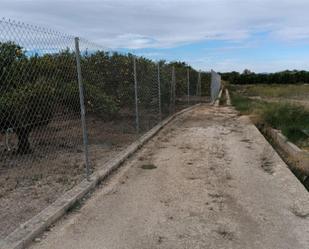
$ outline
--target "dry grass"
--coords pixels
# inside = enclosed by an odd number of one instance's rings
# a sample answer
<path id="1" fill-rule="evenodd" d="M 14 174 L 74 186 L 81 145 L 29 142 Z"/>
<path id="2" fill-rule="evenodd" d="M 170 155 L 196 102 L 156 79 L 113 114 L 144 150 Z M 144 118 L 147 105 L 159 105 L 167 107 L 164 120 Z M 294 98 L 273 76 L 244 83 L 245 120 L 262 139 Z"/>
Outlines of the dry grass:
<path id="1" fill-rule="evenodd" d="M 309 92 L 309 86 L 308 84 L 300 85 L 277 85 L 279 84 L 274 85 L 268 84 L 270 85 L 266 85 L 262 84 L 264 85 L 241 85 L 233 86 L 232 88 L 235 92 L 235 90 L 240 93 L 244 96 L 257 96 L 263 98 L 276 98 L 297 99 L 301 99 L 308 100 Z"/>
<path id="2" fill-rule="evenodd" d="M 284 135 L 292 142 L 302 148 L 308 147 L 309 143 L 309 138 L 305 131 L 309 131 L 309 110 L 302 106 L 285 102 L 277 102 L 273 103 L 257 99 L 251 99 L 245 96 L 238 91 L 234 91 L 232 94 L 232 103 L 241 114 L 246 115 L 250 115 L 253 122 L 259 126 L 269 125 L 273 128 L 281 130 Z"/>

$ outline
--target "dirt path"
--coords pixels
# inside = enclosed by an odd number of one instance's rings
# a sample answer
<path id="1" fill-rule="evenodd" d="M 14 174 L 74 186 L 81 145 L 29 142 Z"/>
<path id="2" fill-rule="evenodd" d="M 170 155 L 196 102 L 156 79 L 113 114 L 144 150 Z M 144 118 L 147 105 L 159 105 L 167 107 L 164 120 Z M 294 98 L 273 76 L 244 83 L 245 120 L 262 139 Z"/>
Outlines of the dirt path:
<path id="1" fill-rule="evenodd" d="M 217 108 L 202 106 L 178 118 L 164 129 L 138 153 L 122 167 L 122 169 L 94 194 L 81 209 L 75 211 L 62 220 L 39 242 L 34 243 L 30 248 L 51 249 L 95 249 L 121 249 L 126 248 L 139 249 L 162 248 L 168 249 L 193 248 L 231 248 L 296 249 L 309 249 L 309 196 L 307 191 L 290 172 L 282 161 L 252 124 L 247 122 L 245 118 L 239 117 L 231 108 Z M 142 166 L 150 167 L 155 165 L 156 169 L 141 169 Z"/>

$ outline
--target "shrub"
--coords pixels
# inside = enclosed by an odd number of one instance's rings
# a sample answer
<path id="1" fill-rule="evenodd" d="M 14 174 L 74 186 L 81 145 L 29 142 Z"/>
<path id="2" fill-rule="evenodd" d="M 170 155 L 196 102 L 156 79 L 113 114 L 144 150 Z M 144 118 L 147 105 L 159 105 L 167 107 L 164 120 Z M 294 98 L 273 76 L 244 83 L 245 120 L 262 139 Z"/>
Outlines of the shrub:
<path id="1" fill-rule="evenodd" d="M 104 118 L 109 119 L 115 115 L 119 110 L 119 103 L 114 99 L 110 96 L 108 96 L 102 88 L 93 84 L 87 83 L 85 85 L 85 101 L 86 107 L 88 112 L 91 112 L 96 114 Z"/>
<path id="2" fill-rule="evenodd" d="M 263 117 L 264 121 L 273 127 L 282 130 L 283 134 L 285 135 L 293 142 L 307 138 L 307 135 L 303 131 L 309 129 L 309 111 L 304 108 L 305 107 L 290 104 L 286 103 L 274 103 L 270 105 L 269 104 L 267 110 L 266 107 L 263 113 Z"/>
<path id="3" fill-rule="evenodd" d="M 289 103 L 279 102 L 273 102 L 271 103 L 259 100 L 253 100 L 242 96 L 236 93 L 232 93 L 232 102 L 235 107 L 239 111 L 243 114 L 247 114 L 253 115 L 257 125 L 262 126 L 266 124 L 276 129 L 281 130 L 284 135 L 291 141 L 297 144 L 299 144 L 307 141 L 308 139 L 307 131 L 309 130 L 309 111 L 302 106 L 294 105 Z"/>
<path id="4" fill-rule="evenodd" d="M 84 83 L 84 99 L 85 103 L 86 111 L 97 115 L 102 117 L 106 119 L 113 117 L 119 110 L 119 103 L 112 97 L 106 94 L 103 88 L 91 83 Z M 64 84 L 60 86 L 58 91 L 57 91 L 60 96 L 61 101 L 63 106 L 74 112 L 80 112 L 80 105 L 79 88 L 77 82 L 73 82 L 68 84 Z"/>
<path id="5" fill-rule="evenodd" d="M 7 128 L 12 128 L 18 137 L 18 153 L 29 153 L 31 150 L 29 140 L 29 136 L 33 128 L 47 125 L 53 116 L 55 100 L 54 90 L 49 83 L 42 80 L 40 80 L 33 84 L 25 84 L 18 87 L 0 95 L 0 132 L 5 132 Z"/>

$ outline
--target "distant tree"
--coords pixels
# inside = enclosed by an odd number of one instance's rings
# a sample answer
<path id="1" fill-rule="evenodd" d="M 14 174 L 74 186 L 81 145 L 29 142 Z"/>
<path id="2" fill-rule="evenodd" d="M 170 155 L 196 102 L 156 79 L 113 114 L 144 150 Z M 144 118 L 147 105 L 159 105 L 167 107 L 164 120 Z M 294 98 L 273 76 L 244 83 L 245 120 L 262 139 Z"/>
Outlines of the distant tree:
<path id="1" fill-rule="evenodd" d="M 251 70 L 247 69 L 245 69 L 242 74 L 245 75 L 251 75 L 252 74 Z"/>
<path id="2" fill-rule="evenodd" d="M 242 74 L 240 74 L 236 72 L 222 73 L 222 79 L 229 81 L 232 84 L 292 84 L 309 83 L 309 73 L 308 71 L 286 70 L 281 72 L 273 73 L 257 73 L 259 74 L 254 73 L 249 70 L 245 70 Z"/>

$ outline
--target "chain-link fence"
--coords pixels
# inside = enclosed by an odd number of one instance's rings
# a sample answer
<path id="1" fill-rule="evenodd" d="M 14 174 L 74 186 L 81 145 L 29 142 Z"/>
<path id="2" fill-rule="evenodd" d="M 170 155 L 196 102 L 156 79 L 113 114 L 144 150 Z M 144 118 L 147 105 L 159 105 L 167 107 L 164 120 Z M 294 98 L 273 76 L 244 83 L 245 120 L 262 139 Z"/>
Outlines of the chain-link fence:
<path id="1" fill-rule="evenodd" d="M 210 74 L 196 71 L 185 63 L 175 62 L 168 63 L 164 61 L 155 62 L 149 59 L 126 53 L 113 52 L 89 41 L 45 29 L 11 21 L 1 20 L 0 25 L 0 208 L 0 238 L 8 234 L 20 224 L 30 218 L 52 202 L 63 193 L 74 186 L 129 144 L 168 116 L 181 109 L 202 101 L 209 101 Z"/>
<path id="2" fill-rule="evenodd" d="M 217 73 L 215 71 L 211 70 L 211 85 L 210 89 L 211 93 L 211 101 L 214 102 L 217 98 L 219 94 L 221 87 L 222 87 L 221 82 L 221 76 Z"/>

